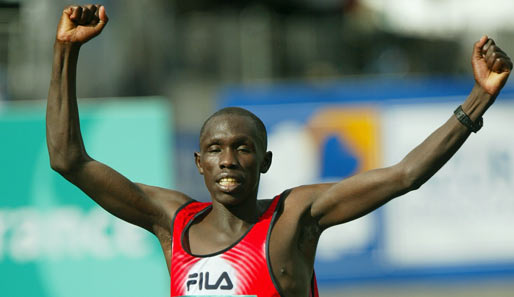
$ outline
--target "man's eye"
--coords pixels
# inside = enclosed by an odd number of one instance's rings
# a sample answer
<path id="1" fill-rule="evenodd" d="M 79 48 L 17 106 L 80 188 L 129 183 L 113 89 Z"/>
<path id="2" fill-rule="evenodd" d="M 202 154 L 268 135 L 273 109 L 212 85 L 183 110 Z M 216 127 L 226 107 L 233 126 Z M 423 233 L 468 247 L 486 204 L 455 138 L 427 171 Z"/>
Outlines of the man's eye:
<path id="1" fill-rule="evenodd" d="M 238 151 L 248 153 L 251 151 L 248 147 L 244 146 L 240 146 L 239 148 L 238 146 Z"/>
<path id="2" fill-rule="evenodd" d="M 220 152 L 220 148 L 218 147 L 209 147 L 207 151 L 210 153 L 219 152 Z"/>

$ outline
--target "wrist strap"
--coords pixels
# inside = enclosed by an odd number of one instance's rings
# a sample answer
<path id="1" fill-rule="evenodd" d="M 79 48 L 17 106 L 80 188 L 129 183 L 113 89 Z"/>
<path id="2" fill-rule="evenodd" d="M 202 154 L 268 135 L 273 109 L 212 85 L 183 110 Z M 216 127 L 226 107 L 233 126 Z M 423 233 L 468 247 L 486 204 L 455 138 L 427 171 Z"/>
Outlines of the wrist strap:
<path id="1" fill-rule="evenodd" d="M 455 115 L 458 120 L 471 131 L 475 133 L 481 129 L 483 125 L 483 118 L 481 117 L 475 122 L 472 121 L 466 113 L 462 110 L 462 106 L 460 104 L 454 112 Z"/>

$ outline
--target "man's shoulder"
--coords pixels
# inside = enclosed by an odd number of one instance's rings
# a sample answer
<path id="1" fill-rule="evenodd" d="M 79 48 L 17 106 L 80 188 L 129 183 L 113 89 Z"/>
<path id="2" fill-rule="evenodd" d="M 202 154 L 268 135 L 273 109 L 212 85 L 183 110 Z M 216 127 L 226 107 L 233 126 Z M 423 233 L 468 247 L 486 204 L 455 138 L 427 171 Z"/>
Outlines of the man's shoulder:
<path id="1" fill-rule="evenodd" d="M 319 194 L 325 191 L 334 184 L 328 183 L 321 183 L 319 184 L 314 184 L 304 185 L 292 188 L 285 191 L 284 193 L 287 192 L 286 200 L 294 200 L 294 203 L 303 203 L 307 205 L 313 202 Z"/>
<path id="2" fill-rule="evenodd" d="M 161 209 L 169 216 L 173 217 L 177 210 L 182 207 L 186 204 L 195 201 L 194 199 L 183 193 L 178 191 L 156 186 L 151 186 L 143 184 L 138 183 L 137 185 L 146 195 L 149 199 Z"/>

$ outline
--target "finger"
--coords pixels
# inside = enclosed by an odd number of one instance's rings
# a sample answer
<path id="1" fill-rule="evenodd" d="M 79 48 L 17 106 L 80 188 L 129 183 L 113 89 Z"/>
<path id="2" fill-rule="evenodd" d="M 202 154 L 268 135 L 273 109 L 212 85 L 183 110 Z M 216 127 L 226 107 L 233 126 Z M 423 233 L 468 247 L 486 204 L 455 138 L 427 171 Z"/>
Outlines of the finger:
<path id="1" fill-rule="evenodd" d="M 488 50 L 486 54 L 486 58 L 494 53 L 499 56 L 503 56 L 508 57 L 508 56 L 501 48 L 496 45 L 491 45 Z"/>
<path id="2" fill-rule="evenodd" d="M 79 24 L 83 25 L 87 25 L 89 24 L 88 19 L 89 21 L 92 15 L 92 12 L 87 7 L 83 7 L 82 10 L 82 14 L 79 21 Z"/>
<path id="3" fill-rule="evenodd" d="M 485 57 L 487 65 L 489 69 L 492 69 L 494 62 L 495 64 L 496 59 L 498 59 L 502 56 L 503 56 L 502 54 L 495 51 L 494 50 L 492 47 L 490 47 Z"/>
<path id="4" fill-rule="evenodd" d="M 76 8 L 76 6 L 70 5 L 71 6 L 67 6 L 65 9 L 64 7 L 63 14 L 68 14 L 66 15 L 71 16 L 73 12 Z"/>
<path id="5" fill-rule="evenodd" d="M 98 6 L 100 5 L 89 4 L 85 6 L 87 7 L 86 8 L 92 11 L 92 13 L 96 13 L 97 9 L 98 11 Z"/>
<path id="6" fill-rule="evenodd" d="M 91 25 L 92 21 L 95 17 L 95 13 L 97 9 L 95 5 L 88 5 L 85 7 L 85 11 L 87 11 L 87 15 L 85 19 L 84 20 L 84 24 Z"/>
<path id="7" fill-rule="evenodd" d="M 495 51 L 496 51 L 503 54 L 503 55 L 507 56 L 507 54 L 497 45 L 495 45 Z"/>
<path id="8" fill-rule="evenodd" d="M 498 73 L 502 73 L 505 66 L 505 64 L 503 60 L 499 58 L 495 59 L 491 68 L 492 71 Z"/>
<path id="9" fill-rule="evenodd" d="M 489 38 L 487 42 L 486 42 L 482 48 L 482 53 L 484 53 L 488 51 L 491 47 L 495 45 L 494 40 L 490 39 Z"/>
<path id="10" fill-rule="evenodd" d="M 512 68 L 512 62 L 508 56 L 500 53 L 498 53 L 495 58 L 490 69 L 495 72 L 499 73 L 504 72 L 509 72 Z"/>
<path id="11" fill-rule="evenodd" d="M 492 66 L 492 64 L 493 62 L 494 64 L 494 59 L 498 58 L 502 56 L 507 56 L 494 44 L 490 44 L 486 52 L 484 57 L 488 63 L 491 63 L 489 66 Z"/>
<path id="12" fill-rule="evenodd" d="M 93 26 L 97 27 L 96 26 L 99 22 L 99 6 L 101 5 L 90 5 L 92 6 L 91 11 L 93 12 L 92 15 L 91 19 L 89 23 L 89 25 Z"/>
<path id="13" fill-rule="evenodd" d="M 512 61 L 507 57 L 503 57 L 501 58 L 497 58 L 493 66 L 493 71 L 499 73 L 506 72 L 510 72 L 512 69 Z"/>
<path id="14" fill-rule="evenodd" d="M 513 68 L 513 64 L 510 58 L 509 57 L 505 57 L 507 58 L 505 59 L 503 64 L 502 71 L 507 72 L 511 73 L 510 72 Z"/>
<path id="15" fill-rule="evenodd" d="M 70 16 L 70 18 L 73 22 L 78 23 L 82 14 L 82 7 L 80 6 L 75 6 L 77 7 L 73 7 L 73 11 Z"/>
<path id="16" fill-rule="evenodd" d="M 482 48 L 488 40 L 488 39 L 487 35 L 483 35 L 477 42 L 475 42 L 473 50 L 473 55 L 476 59 L 480 59 L 482 56 Z"/>
<path id="17" fill-rule="evenodd" d="M 492 56 L 497 56 L 495 57 L 502 56 L 507 56 L 505 52 L 503 52 L 500 48 L 495 45 L 491 45 L 488 50 L 485 54 L 485 58 L 487 59 Z"/>
<path id="18" fill-rule="evenodd" d="M 96 26 L 101 30 L 104 28 L 108 21 L 109 20 L 105 10 L 105 8 L 102 4 L 98 9 L 98 13 L 99 21 L 97 25 Z"/>
<path id="19" fill-rule="evenodd" d="M 100 21 L 104 22 L 102 23 L 107 23 L 108 21 L 108 17 L 106 13 L 105 7 L 103 5 L 99 7 L 99 15 Z"/>
<path id="20" fill-rule="evenodd" d="M 63 11 L 59 24 L 58 28 L 62 26 L 66 26 L 64 27 L 68 26 L 63 24 L 67 24 L 69 25 L 74 24 L 71 26 L 76 26 L 76 22 L 72 17 L 72 16 L 77 13 L 75 12 L 78 7 L 77 5 L 70 5 L 63 9 Z"/>

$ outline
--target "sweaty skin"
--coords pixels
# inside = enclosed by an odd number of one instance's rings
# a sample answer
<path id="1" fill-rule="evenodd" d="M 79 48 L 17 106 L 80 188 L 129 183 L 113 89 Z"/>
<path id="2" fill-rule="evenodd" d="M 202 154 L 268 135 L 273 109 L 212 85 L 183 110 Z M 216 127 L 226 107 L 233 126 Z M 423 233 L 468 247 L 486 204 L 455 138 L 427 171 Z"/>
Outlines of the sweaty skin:
<path id="1" fill-rule="evenodd" d="M 451 114 L 449 119 L 401 161 L 393 166 L 361 173 L 336 183 L 301 186 L 294 188 L 287 197 L 271 234 L 269 245 L 272 271 L 284 296 L 308 296 L 318 238 L 326 228 L 352 220 L 364 215 L 396 197 L 418 188 L 445 164 L 470 135 L 470 131 Z M 76 72 L 79 50 L 84 43 L 101 33 L 108 21 L 104 6 L 99 5 L 65 7 L 58 25 L 54 50 L 53 67 L 47 106 L 47 140 L 51 167 L 82 190 L 102 207 L 115 216 L 152 232 L 160 242 L 169 268 L 171 249 L 171 224 L 175 210 L 193 198 L 176 191 L 132 182 L 114 170 L 90 157 L 85 150 L 80 130 L 76 94 Z M 210 254 L 226 248 L 241 237 L 267 207 L 270 200 L 256 200 L 260 174 L 266 172 L 271 165 L 272 153 L 266 151 L 257 134 L 257 127 L 248 117 L 237 115 L 220 115 L 208 122 L 200 142 L 200 151 L 195 154 L 195 162 L 211 195 L 213 206 L 211 211 L 190 228 L 188 241 L 191 251 L 196 254 Z M 476 84 L 462 106 L 463 110 L 474 121 L 481 117 L 493 102 L 508 78 L 512 67 L 511 59 L 485 35 L 474 44 L 471 60 Z"/>

